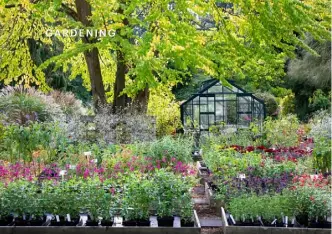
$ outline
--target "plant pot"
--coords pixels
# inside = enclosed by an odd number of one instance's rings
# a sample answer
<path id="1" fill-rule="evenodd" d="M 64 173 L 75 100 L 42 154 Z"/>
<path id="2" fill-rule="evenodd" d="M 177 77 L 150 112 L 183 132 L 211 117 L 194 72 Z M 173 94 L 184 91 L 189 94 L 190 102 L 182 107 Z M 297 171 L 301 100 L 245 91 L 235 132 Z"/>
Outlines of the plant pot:
<path id="1" fill-rule="evenodd" d="M 79 218 L 73 218 L 75 219 L 71 219 L 70 223 L 69 221 L 65 221 L 65 226 L 76 226 L 79 222 Z"/>
<path id="2" fill-rule="evenodd" d="M 173 227 L 173 223 L 174 219 L 173 217 L 160 217 L 162 218 L 157 218 L 158 224 L 158 226 L 171 227 Z"/>
<path id="3" fill-rule="evenodd" d="M 87 226 L 98 226 L 98 222 L 93 220 L 87 220 L 86 225 Z"/>
<path id="4" fill-rule="evenodd" d="M 304 215 L 302 215 L 296 216 L 296 219 L 299 224 L 304 226 L 307 227 L 308 227 L 308 215 L 306 214 Z"/>
<path id="5" fill-rule="evenodd" d="M 52 220 L 51 222 L 51 226 L 65 226 L 66 224 L 64 217 L 60 216 L 60 218 L 59 216 L 60 222 L 55 221 L 57 220 Z"/>
<path id="6" fill-rule="evenodd" d="M 181 219 L 181 227 L 194 227 L 194 221 L 189 220 L 191 221 Z"/>
<path id="7" fill-rule="evenodd" d="M 126 220 L 128 221 L 123 221 L 122 225 L 123 223 L 123 226 L 136 226 L 137 224 L 137 222 L 133 220 Z"/>
<path id="8" fill-rule="evenodd" d="M 113 221 L 107 220 L 102 220 L 101 223 L 102 226 L 110 226 L 110 227 L 115 223 Z"/>
<path id="9" fill-rule="evenodd" d="M 28 224 L 31 226 L 43 226 L 41 225 L 45 222 L 44 221 L 43 219 L 32 219 L 34 220 L 30 220 Z"/>
<path id="10" fill-rule="evenodd" d="M 0 226 L 7 226 L 9 222 L 6 220 L 0 220 Z"/>
<path id="11" fill-rule="evenodd" d="M 15 224 L 13 225 L 18 226 L 28 226 L 28 221 L 26 220 L 16 218 L 15 220 Z"/>
<path id="12" fill-rule="evenodd" d="M 51 226 L 66 226 L 66 221 L 62 221 L 58 222 L 54 221 L 51 221 Z"/>
<path id="13" fill-rule="evenodd" d="M 331 229 L 331 222 L 329 222 L 325 221 L 323 224 L 323 228 L 326 228 Z"/>
<path id="14" fill-rule="evenodd" d="M 148 220 L 137 220 L 137 226 L 145 226 L 149 227 L 150 225 L 150 221 Z"/>

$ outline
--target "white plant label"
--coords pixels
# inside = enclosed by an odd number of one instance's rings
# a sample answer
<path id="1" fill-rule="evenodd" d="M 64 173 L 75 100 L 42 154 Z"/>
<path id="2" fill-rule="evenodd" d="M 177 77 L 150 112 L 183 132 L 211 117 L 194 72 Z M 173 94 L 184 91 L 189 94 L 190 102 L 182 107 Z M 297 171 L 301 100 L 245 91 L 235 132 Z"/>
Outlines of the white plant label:
<path id="1" fill-rule="evenodd" d="M 60 176 L 63 176 L 67 174 L 67 170 L 61 170 L 59 173 Z"/>
<path id="2" fill-rule="evenodd" d="M 114 219 L 114 226 L 117 227 L 123 227 L 123 223 L 122 225 L 123 221 L 123 218 L 120 216 L 115 216 Z"/>
<path id="3" fill-rule="evenodd" d="M 46 217 L 46 221 L 50 221 L 54 219 L 54 216 L 51 214 L 47 214 Z"/>
<path id="4" fill-rule="evenodd" d="M 70 214 L 67 214 L 66 218 L 67 216 L 67 221 L 70 222 L 71 222 L 71 219 Z"/>
<path id="5" fill-rule="evenodd" d="M 150 216 L 150 227 L 158 227 L 158 223 L 157 218 L 156 216 Z"/>
<path id="6" fill-rule="evenodd" d="M 81 214 L 80 217 L 80 221 L 82 222 L 82 226 L 86 226 L 86 223 L 88 219 L 88 215 L 84 214 Z"/>
<path id="7" fill-rule="evenodd" d="M 180 217 L 176 216 L 175 215 L 173 222 L 173 227 L 181 227 L 181 222 Z"/>
<path id="8" fill-rule="evenodd" d="M 293 217 L 291 223 L 293 226 L 295 223 L 295 217 Z"/>
<path id="9" fill-rule="evenodd" d="M 237 179 L 238 177 L 241 181 L 242 180 L 246 178 L 246 175 L 244 174 L 238 174 Z"/>
<path id="10" fill-rule="evenodd" d="M 83 153 L 85 157 L 86 155 L 87 157 L 92 155 L 91 151 L 86 152 Z"/>
<path id="11" fill-rule="evenodd" d="M 230 217 L 230 218 L 234 225 L 235 224 L 236 224 L 235 220 L 231 214 Z"/>
<path id="12" fill-rule="evenodd" d="M 76 165 L 69 165 L 69 169 L 74 170 L 76 169 Z"/>
<path id="13" fill-rule="evenodd" d="M 56 221 L 59 222 L 60 222 L 60 220 L 59 215 L 54 216 L 56 217 Z"/>

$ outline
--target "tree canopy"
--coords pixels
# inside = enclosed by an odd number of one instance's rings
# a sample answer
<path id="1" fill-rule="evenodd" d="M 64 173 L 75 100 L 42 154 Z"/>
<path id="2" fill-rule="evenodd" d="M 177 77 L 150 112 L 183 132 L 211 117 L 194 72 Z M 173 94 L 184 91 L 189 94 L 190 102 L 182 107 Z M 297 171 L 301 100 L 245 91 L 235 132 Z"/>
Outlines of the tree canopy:
<path id="1" fill-rule="evenodd" d="M 252 81 L 258 83 L 264 80 L 272 80 L 284 75 L 285 59 L 295 57 L 295 48 L 302 48 L 316 55 L 315 51 L 310 48 L 304 39 L 309 33 L 316 41 L 330 40 L 330 26 L 331 18 L 328 0 L 230 0 L 225 3 L 214 0 L 209 1 L 193 0 L 184 1 L 156 0 L 57 0 L 50 1 L 40 0 L 0 0 L 0 80 L 7 84 L 13 81 L 27 85 L 36 85 L 45 90 L 51 88 L 47 85 L 44 69 L 53 63 L 55 69 L 61 68 L 71 73 L 71 78 L 81 75 L 87 88 L 92 90 L 93 97 L 96 105 L 106 103 L 107 97 L 116 106 L 123 106 L 134 99 L 146 105 L 150 90 L 162 86 L 171 87 L 183 81 L 183 77 L 199 72 L 219 79 L 223 81 L 228 78 L 243 79 L 250 77 Z M 54 40 L 46 36 L 46 30 L 76 29 L 99 29 L 112 30 L 116 32 L 114 37 L 66 37 L 54 36 L 64 44 L 62 54 L 54 55 L 39 67 L 32 59 L 30 46 L 31 41 L 52 46 Z"/>

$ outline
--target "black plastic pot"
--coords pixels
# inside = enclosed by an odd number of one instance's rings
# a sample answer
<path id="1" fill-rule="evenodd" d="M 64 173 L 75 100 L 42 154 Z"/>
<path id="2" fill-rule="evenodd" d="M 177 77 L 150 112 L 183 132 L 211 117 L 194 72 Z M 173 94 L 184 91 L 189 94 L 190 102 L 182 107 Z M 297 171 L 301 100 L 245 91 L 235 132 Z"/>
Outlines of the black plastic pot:
<path id="1" fill-rule="evenodd" d="M 102 226 L 112 226 L 114 222 L 109 220 L 102 220 L 101 223 Z"/>
<path id="2" fill-rule="evenodd" d="M 18 226 L 28 226 L 28 221 L 26 220 L 24 220 L 20 218 L 16 218 L 15 220 L 15 224 L 13 225 Z"/>
<path id="3" fill-rule="evenodd" d="M 148 220 L 137 220 L 137 226 L 146 226 L 146 227 L 150 226 L 150 221 Z"/>
<path id="4" fill-rule="evenodd" d="M 87 226 L 98 226 L 98 222 L 96 221 L 91 220 L 87 220 L 86 225 Z"/>
<path id="5" fill-rule="evenodd" d="M 182 218 L 181 223 L 181 227 L 194 227 L 194 221 L 190 221 L 184 220 Z"/>
<path id="6" fill-rule="evenodd" d="M 310 221 L 308 227 L 309 228 L 326 228 L 331 229 L 331 222 L 324 221 L 320 221 L 316 222 L 317 221 Z"/>
<path id="7" fill-rule="evenodd" d="M 173 226 L 174 217 L 160 217 L 162 218 L 157 218 L 158 224 L 158 226 L 170 227 L 174 227 Z"/>
<path id="8" fill-rule="evenodd" d="M 57 220 L 52 220 L 51 222 L 51 226 L 65 226 L 66 224 L 65 218 L 62 216 L 59 217 L 60 221 L 60 222 L 55 221 Z"/>
<path id="9" fill-rule="evenodd" d="M 72 218 L 70 222 L 66 221 L 65 222 L 65 226 L 76 226 L 79 222 L 79 218 L 74 218 L 73 220 Z"/>
<path id="10" fill-rule="evenodd" d="M 137 222 L 133 220 L 125 220 L 127 221 L 123 221 L 123 226 L 137 226 Z"/>
<path id="11" fill-rule="evenodd" d="M 31 226 L 42 226 L 42 225 L 44 222 L 44 220 L 40 219 L 33 219 L 35 220 L 30 220 L 28 224 Z"/>
<path id="12" fill-rule="evenodd" d="M 305 215 L 300 215 L 296 216 L 296 219 L 298 223 L 306 227 L 308 227 L 309 224 L 308 219 L 308 214 L 303 214 Z"/>
<path id="13" fill-rule="evenodd" d="M 0 220 L 0 226 L 7 226 L 8 224 L 9 223 L 5 220 Z"/>

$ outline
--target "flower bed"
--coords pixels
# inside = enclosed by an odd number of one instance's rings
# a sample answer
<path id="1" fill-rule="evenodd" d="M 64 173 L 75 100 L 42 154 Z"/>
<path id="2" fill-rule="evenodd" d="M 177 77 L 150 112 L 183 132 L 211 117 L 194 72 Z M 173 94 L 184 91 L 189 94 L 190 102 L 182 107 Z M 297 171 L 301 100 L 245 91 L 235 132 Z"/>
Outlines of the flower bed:
<path id="1" fill-rule="evenodd" d="M 330 220 L 331 204 L 331 179 L 330 172 L 326 169 L 326 165 L 318 167 L 316 145 L 313 138 L 306 137 L 303 128 L 297 125 L 298 131 L 291 132 L 295 125 L 291 128 L 282 130 L 281 133 L 272 129 L 273 125 L 271 121 L 266 127 L 270 127 L 262 137 L 266 139 L 247 140 L 245 145 L 236 144 L 236 139 L 225 138 L 225 142 L 220 141 L 219 138 L 206 140 L 203 159 L 209 171 L 209 177 L 205 177 L 206 185 L 206 193 L 210 199 L 210 205 L 215 207 L 224 206 L 228 214 L 233 216 L 228 220 L 230 224 L 240 226 L 252 226 L 277 227 L 290 226 L 305 228 L 331 228 Z M 293 146 L 282 139 L 282 135 L 291 140 Z M 286 126 L 287 122 L 277 123 L 276 126 Z M 244 138 L 238 136 L 242 143 Z M 228 145 L 224 142 L 233 143 Z M 276 135 L 275 140 L 272 133 Z"/>

